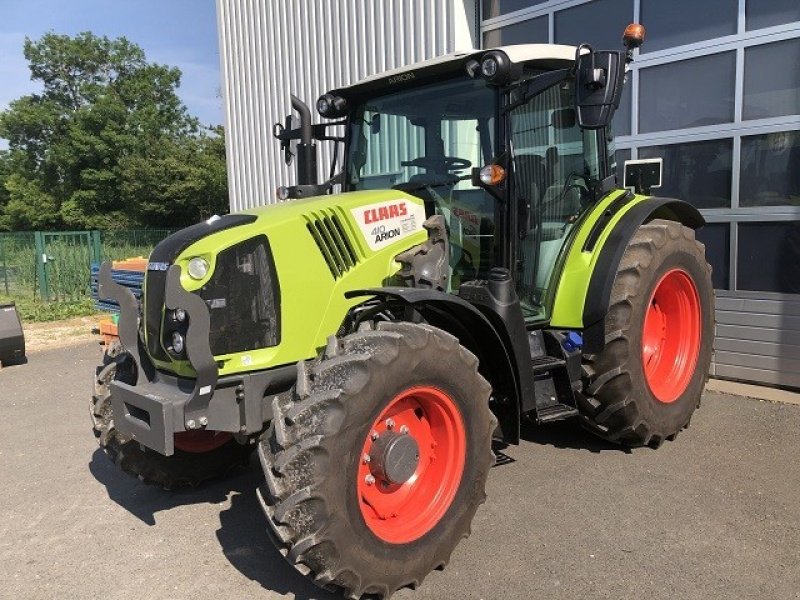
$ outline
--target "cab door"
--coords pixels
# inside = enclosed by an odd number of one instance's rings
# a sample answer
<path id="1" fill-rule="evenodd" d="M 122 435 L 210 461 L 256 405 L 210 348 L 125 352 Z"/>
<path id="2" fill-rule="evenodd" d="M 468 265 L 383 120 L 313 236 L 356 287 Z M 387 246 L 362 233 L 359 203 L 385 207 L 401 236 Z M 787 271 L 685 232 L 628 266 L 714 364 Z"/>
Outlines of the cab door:
<path id="1" fill-rule="evenodd" d="M 518 231 L 516 282 L 518 295 L 527 321 L 548 319 L 547 293 L 553 285 L 554 267 L 577 220 L 595 202 L 592 191 L 601 177 L 602 132 L 581 130 L 576 121 L 574 79 L 568 77 L 509 111 L 509 130 L 512 155 L 513 181 L 511 186 L 512 206 L 529 206 L 529 219 L 522 219 Z"/>

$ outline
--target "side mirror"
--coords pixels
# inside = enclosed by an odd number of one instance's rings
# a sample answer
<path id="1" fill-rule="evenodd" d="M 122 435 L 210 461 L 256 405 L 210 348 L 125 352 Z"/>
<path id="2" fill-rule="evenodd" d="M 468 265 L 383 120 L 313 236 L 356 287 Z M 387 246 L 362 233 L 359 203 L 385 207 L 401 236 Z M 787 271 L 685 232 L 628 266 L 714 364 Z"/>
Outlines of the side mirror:
<path id="1" fill-rule="evenodd" d="M 578 125 L 584 129 L 601 129 L 609 125 L 620 102 L 625 76 L 625 53 L 609 51 L 594 51 L 587 45 L 580 45 L 577 51 L 576 68 L 576 108 Z"/>
<path id="2" fill-rule="evenodd" d="M 652 188 L 660 188 L 662 184 L 663 162 L 661 157 L 656 159 L 632 160 L 625 161 L 624 166 L 624 178 L 623 187 L 628 188 L 633 188 L 637 194 L 649 195 Z"/>
<path id="3" fill-rule="evenodd" d="M 291 165 L 296 152 L 299 137 L 294 134 L 298 131 L 300 124 L 298 118 L 293 115 L 288 115 L 285 120 L 285 124 L 276 123 L 273 127 L 273 136 L 280 141 L 280 147 L 284 154 L 284 161 L 287 166 Z"/>
<path id="4" fill-rule="evenodd" d="M 375 113 L 369 123 L 370 133 L 373 135 L 377 135 L 381 130 L 381 117 L 380 113 Z"/>

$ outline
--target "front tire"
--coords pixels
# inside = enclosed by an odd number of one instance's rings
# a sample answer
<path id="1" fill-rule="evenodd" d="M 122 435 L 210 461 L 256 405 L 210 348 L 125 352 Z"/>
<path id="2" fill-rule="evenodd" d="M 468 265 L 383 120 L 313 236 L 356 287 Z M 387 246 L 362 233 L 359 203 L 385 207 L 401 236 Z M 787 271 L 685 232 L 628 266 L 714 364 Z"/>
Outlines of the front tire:
<path id="1" fill-rule="evenodd" d="M 656 448 L 665 440 L 672 439 L 688 424 L 701 399 L 710 366 L 714 329 L 714 298 L 710 266 L 705 259 L 704 246 L 695 239 L 694 231 L 674 221 L 655 220 L 641 226 L 631 240 L 621 260 L 612 289 L 609 311 L 606 318 L 605 345 L 599 353 L 583 357 L 583 392 L 578 395 L 578 405 L 584 425 L 602 438 L 630 446 L 648 445 Z"/>
<path id="2" fill-rule="evenodd" d="M 94 434 L 105 454 L 123 471 L 146 483 L 169 489 L 197 486 L 207 480 L 224 476 L 236 467 L 247 465 L 250 457 L 255 448 L 255 444 L 241 444 L 228 433 L 205 431 L 177 433 L 175 437 L 175 453 L 171 456 L 165 456 L 140 444 L 119 432 L 114 425 L 110 393 L 110 383 L 116 379 L 132 385 L 136 383 L 136 365 L 131 356 L 126 352 L 118 341 L 114 341 L 106 348 L 102 364 L 96 368 L 95 389 L 90 406 Z"/>
<path id="3" fill-rule="evenodd" d="M 380 323 L 377 330 L 363 330 L 330 343 L 324 356 L 314 363 L 298 365 L 298 381 L 291 394 L 273 400 L 274 419 L 258 450 L 267 481 L 259 493 L 274 542 L 291 564 L 322 586 L 341 589 L 352 600 L 371 593 L 385 599 L 402 587 L 417 587 L 432 569 L 444 567 L 457 543 L 469 534 L 473 516 L 485 497 L 485 482 L 494 460 L 490 445 L 496 421 L 488 407 L 490 386 L 478 372 L 478 360 L 447 333 L 429 326 L 404 323 Z"/>

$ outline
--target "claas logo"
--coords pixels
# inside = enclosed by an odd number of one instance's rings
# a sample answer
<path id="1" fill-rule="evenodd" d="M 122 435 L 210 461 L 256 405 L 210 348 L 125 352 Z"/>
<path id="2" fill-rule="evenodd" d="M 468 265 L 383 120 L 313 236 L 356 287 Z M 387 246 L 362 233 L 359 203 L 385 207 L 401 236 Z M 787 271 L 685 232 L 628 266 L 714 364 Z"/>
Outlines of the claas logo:
<path id="1" fill-rule="evenodd" d="M 397 204 L 386 205 L 376 208 L 367 209 L 364 213 L 364 223 L 367 224 L 377 223 L 392 218 L 407 216 L 407 207 L 405 203 L 399 203 Z"/>

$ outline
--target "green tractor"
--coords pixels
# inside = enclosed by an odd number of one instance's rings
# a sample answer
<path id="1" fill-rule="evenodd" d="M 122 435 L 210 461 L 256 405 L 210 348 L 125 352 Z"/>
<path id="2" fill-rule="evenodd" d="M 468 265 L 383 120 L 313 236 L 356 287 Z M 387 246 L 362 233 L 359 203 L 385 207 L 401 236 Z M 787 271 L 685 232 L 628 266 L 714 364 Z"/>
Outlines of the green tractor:
<path id="1" fill-rule="evenodd" d="M 617 185 L 610 121 L 619 102 L 631 53 L 643 41 L 643 28 L 634 24 L 624 33 L 625 51 L 595 51 L 589 46 L 523 45 L 453 54 L 378 75 L 321 96 L 316 108 L 325 121 L 314 125 L 307 105 L 292 97 L 298 115 L 275 127 L 274 136 L 297 165 L 298 185 L 277 190 L 281 203 L 210 219 L 167 237 L 150 255 L 141 305 L 129 290 L 113 281 L 108 263 L 100 271 L 100 296 L 120 304 L 120 343 L 109 348 L 98 371 L 91 411 L 98 443 L 123 471 L 166 488 L 197 484 L 243 464 L 257 451 L 266 481 L 258 492 L 272 539 L 291 564 L 322 586 L 340 589 L 348 599 L 370 594 L 385 598 L 446 564 L 483 500 L 495 444 L 518 444 L 521 424 L 574 418 L 596 435 L 623 445 L 657 447 L 686 427 L 701 399 L 713 346 L 713 290 L 703 245 L 694 238 L 704 219 L 689 203 L 647 195 L 658 183 L 658 165 L 627 165 L 634 192 Z M 317 182 L 317 141 L 335 145 L 330 180 Z"/>

